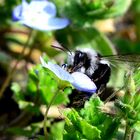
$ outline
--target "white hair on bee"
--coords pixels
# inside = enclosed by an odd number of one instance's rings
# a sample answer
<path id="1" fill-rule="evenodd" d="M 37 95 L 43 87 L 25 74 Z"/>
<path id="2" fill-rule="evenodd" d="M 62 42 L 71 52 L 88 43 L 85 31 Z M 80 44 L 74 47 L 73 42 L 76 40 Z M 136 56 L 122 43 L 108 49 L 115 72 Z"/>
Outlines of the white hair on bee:
<path id="1" fill-rule="evenodd" d="M 79 51 L 87 53 L 89 58 L 91 58 L 89 59 L 93 58 L 93 56 L 97 57 L 98 56 L 96 51 L 90 48 L 76 48 L 76 51 Z M 68 53 L 68 61 L 67 59 L 68 64 L 71 64 L 72 65 L 74 61 L 75 51 L 74 52 Z"/>
<path id="2" fill-rule="evenodd" d="M 99 62 L 98 58 L 98 54 L 94 49 L 90 48 L 84 48 L 79 50 L 87 54 L 87 56 L 90 60 L 90 66 L 86 71 L 87 75 L 92 75 L 93 73 L 98 67 L 97 63 Z"/>
<path id="3" fill-rule="evenodd" d="M 67 64 L 72 65 L 73 65 L 74 61 L 74 59 L 75 53 L 73 52 L 69 53 L 68 52 L 67 60 Z"/>
<path id="4" fill-rule="evenodd" d="M 109 61 L 108 61 L 104 59 L 103 59 L 99 61 L 101 62 L 99 63 L 103 64 L 107 64 L 109 67 L 110 65 Z"/>
<path id="5" fill-rule="evenodd" d="M 98 56 L 97 52 L 93 49 L 91 48 L 78 48 L 75 50 L 79 50 L 83 52 L 88 53 L 88 55 L 90 58 L 94 56 Z"/>
<path id="6" fill-rule="evenodd" d="M 94 50 L 90 48 L 85 48 L 80 50 L 84 51 L 83 52 L 87 53 L 89 58 L 93 61 L 96 61 L 98 56 L 98 53 Z M 108 60 L 102 59 L 100 61 L 101 64 L 108 64 L 106 65 L 110 66 L 110 64 Z"/>

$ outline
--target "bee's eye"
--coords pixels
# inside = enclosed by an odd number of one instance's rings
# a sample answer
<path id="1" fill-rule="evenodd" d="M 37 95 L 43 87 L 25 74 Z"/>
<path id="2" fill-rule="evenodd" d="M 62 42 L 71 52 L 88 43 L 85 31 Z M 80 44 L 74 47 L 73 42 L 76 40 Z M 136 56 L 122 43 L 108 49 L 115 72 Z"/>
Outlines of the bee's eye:
<path id="1" fill-rule="evenodd" d="M 84 57 L 84 53 L 83 53 L 79 51 L 77 51 L 75 55 L 76 58 L 79 59 L 83 58 Z"/>
<path id="2" fill-rule="evenodd" d="M 82 58 L 84 56 L 83 53 L 80 52 L 78 56 L 80 57 L 78 58 Z"/>
<path id="3" fill-rule="evenodd" d="M 80 51 L 76 51 L 74 58 L 74 65 L 78 65 L 79 63 L 83 63 L 84 64 L 86 60 L 87 56 L 86 54 Z"/>

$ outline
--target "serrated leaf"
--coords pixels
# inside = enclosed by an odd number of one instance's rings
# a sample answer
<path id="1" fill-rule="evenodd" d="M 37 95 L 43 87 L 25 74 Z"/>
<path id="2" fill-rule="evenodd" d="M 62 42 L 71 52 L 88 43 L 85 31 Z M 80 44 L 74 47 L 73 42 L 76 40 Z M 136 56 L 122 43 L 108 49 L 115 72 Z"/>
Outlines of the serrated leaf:
<path id="1" fill-rule="evenodd" d="M 113 117 L 102 112 L 100 108 L 102 107 L 103 103 L 98 97 L 94 97 L 96 98 L 92 98 L 87 102 L 86 103 L 84 107 L 81 111 L 81 113 L 80 111 L 82 117 L 88 122 L 92 125 L 96 126 L 101 132 L 100 137 L 101 135 L 101 139 L 103 139 L 108 138 L 108 139 L 112 138 L 115 133 L 116 132 L 118 127 L 120 123 L 120 122 L 117 118 L 113 118 Z"/>
<path id="2" fill-rule="evenodd" d="M 103 114 L 99 108 L 103 105 L 103 103 L 97 96 L 97 98 L 95 97 L 96 98 L 92 98 L 88 101 L 90 102 L 86 102 L 84 107 L 81 111 L 80 113 L 83 118 L 84 116 L 85 120 L 86 120 L 92 124 L 93 125 L 98 125 L 102 123 L 104 121 L 105 117 L 104 112 Z"/>
<path id="3" fill-rule="evenodd" d="M 100 135 L 101 131 L 96 127 L 91 125 L 85 120 L 81 117 L 79 116 L 78 111 L 77 113 L 74 109 L 67 115 L 69 116 L 67 116 L 76 129 L 77 130 L 80 132 L 81 132 L 81 134 L 83 137 L 84 138 L 91 140 L 100 138 Z"/>

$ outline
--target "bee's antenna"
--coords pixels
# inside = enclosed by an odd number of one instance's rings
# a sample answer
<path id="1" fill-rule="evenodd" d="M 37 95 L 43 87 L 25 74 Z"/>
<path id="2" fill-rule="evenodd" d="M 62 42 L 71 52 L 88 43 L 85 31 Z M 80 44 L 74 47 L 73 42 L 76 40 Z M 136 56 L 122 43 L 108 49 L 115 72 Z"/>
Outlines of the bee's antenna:
<path id="1" fill-rule="evenodd" d="M 65 52 L 69 52 L 70 55 L 72 55 L 72 52 L 70 51 L 71 50 L 66 47 L 62 47 L 62 45 L 56 41 L 52 44 L 51 45 L 52 47 L 56 49 L 58 49 Z"/>

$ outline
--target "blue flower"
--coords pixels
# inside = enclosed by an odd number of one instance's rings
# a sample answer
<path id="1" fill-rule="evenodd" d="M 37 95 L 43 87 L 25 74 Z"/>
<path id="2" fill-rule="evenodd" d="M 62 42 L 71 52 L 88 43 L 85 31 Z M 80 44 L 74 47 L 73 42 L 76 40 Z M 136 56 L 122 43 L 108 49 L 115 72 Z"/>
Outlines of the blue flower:
<path id="1" fill-rule="evenodd" d="M 59 18 L 55 17 L 56 15 L 56 8 L 54 4 L 53 3 L 46 0 L 33 0 L 29 3 L 26 2 L 26 0 L 22 0 L 22 4 L 14 8 L 13 13 L 13 19 L 14 21 L 18 21 L 23 24 L 29 27 L 39 30 L 47 31 L 52 30 L 60 29 L 64 28 L 69 24 L 69 20 L 65 18 Z"/>
<path id="2" fill-rule="evenodd" d="M 75 72 L 71 74 L 66 71 L 59 66 L 59 65 L 51 63 L 51 62 L 46 63 L 41 56 L 40 59 L 42 66 L 48 69 L 54 73 L 59 79 L 70 82 L 77 90 L 82 91 L 88 92 L 91 93 L 95 93 L 97 89 L 97 88 L 93 81 L 86 75 L 80 72 Z"/>

